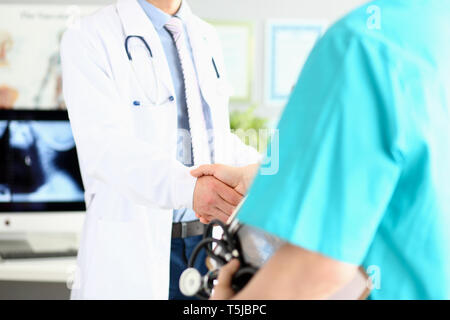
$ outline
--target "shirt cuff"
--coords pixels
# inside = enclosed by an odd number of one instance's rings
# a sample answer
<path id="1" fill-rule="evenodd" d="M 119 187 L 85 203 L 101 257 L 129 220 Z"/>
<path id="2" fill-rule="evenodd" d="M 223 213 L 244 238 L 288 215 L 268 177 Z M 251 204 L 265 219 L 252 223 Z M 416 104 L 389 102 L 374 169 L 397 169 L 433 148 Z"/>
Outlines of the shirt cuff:
<path id="1" fill-rule="evenodd" d="M 172 184 L 173 182 L 173 191 L 175 203 L 174 209 L 178 209 L 182 208 L 193 209 L 193 196 L 197 178 L 193 177 L 189 172 L 194 168 L 185 167 L 181 165 L 183 167 L 178 169 L 176 174 L 174 174 Z"/>

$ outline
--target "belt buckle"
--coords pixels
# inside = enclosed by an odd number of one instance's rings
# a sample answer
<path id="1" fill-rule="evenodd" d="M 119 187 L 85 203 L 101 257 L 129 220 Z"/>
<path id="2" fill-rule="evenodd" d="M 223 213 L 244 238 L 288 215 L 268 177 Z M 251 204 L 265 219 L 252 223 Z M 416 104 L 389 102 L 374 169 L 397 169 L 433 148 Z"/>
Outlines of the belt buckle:
<path id="1" fill-rule="evenodd" d="M 187 238 L 187 222 L 181 222 L 181 238 Z"/>

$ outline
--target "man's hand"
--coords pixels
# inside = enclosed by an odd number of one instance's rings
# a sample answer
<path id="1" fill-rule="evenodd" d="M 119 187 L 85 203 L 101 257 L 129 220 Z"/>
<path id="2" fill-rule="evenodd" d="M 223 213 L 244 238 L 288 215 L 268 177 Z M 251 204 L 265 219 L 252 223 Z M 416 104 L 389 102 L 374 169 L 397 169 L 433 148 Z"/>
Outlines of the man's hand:
<path id="1" fill-rule="evenodd" d="M 235 294 L 231 289 L 231 278 L 238 268 L 234 262 L 224 266 L 220 271 L 217 285 L 214 290 L 213 299 L 259 300 L 283 299 L 287 300 L 306 299 L 327 299 L 340 290 L 354 278 L 358 271 L 358 266 L 342 262 L 302 248 L 291 244 L 285 244 L 269 259 L 242 290 Z"/>
<path id="2" fill-rule="evenodd" d="M 212 164 L 210 165 L 203 165 L 191 171 L 191 174 L 195 177 L 209 176 L 213 176 L 236 190 L 236 191 L 242 195 L 246 194 L 253 180 L 253 178 L 257 171 L 259 166 L 256 164 L 250 165 L 243 167 L 233 167 L 225 165 L 217 164 Z"/>
<path id="3" fill-rule="evenodd" d="M 209 223 L 211 220 L 216 219 L 226 222 L 242 199 L 242 195 L 226 184 L 211 176 L 203 176 L 198 178 L 194 191 L 193 202 L 193 209 L 202 223 Z"/>
<path id="4" fill-rule="evenodd" d="M 214 288 L 213 293 L 210 299 L 213 300 L 228 300 L 232 298 L 236 293 L 232 290 L 231 286 L 233 275 L 238 271 L 239 267 L 239 261 L 236 259 L 234 259 L 226 265 L 221 268 L 219 274 L 217 283 Z"/>
<path id="5" fill-rule="evenodd" d="M 11 109 L 13 106 L 16 100 L 17 100 L 18 94 L 17 90 L 8 87 L 3 85 L 4 86 L 0 86 L 0 109 Z"/>

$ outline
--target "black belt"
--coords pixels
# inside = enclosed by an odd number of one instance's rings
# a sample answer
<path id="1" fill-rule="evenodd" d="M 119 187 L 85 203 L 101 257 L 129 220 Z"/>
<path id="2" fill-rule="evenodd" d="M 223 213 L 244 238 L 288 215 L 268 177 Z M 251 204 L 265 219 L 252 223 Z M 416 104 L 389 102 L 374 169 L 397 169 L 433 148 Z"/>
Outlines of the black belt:
<path id="1" fill-rule="evenodd" d="M 185 238 L 194 236 L 203 235 L 205 227 L 205 225 L 204 224 L 197 220 L 198 221 L 173 223 L 172 226 L 172 238 Z"/>

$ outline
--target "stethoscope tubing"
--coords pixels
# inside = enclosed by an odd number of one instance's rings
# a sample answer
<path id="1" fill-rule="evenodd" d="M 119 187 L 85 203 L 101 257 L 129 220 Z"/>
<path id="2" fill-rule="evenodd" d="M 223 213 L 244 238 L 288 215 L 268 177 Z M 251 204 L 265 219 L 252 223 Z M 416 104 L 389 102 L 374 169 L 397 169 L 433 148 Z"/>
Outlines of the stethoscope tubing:
<path id="1" fill-rule="evenodd" d="M 168 99 L 161 102 L 159 100 L 159 91 L 160 87 L 158 79 L 156 72 L 153 53 L 150 46 L 147 42 L 143 36 L 135 35 L 128 35 L 125 39 L 124 45 L 126 54 L 128 59 L 131 63 L 134 74 L 138 80 L 137 73 L 133 64 L 133 58 L 130 52 L 129 47 L 129 41 L 132 39 L 138 39 L 143 43 L 147 50 L 149 54 L 152 64 L 153 73 L 155 81 L 157 95 L 155 101 L 151 101 L 151 99 L 149 99 L 151 103 L 156 105 L 160 105 L 168 101 L 173 101 L 172 97 L 171 95 Z M 220 74 L 215 61 L 214 57 L 212 57 L 212 63 L 217 79 L 220 79 Z M 142 92 L 146 92 L 142 87 L 138 79 L 139 86 L 144 91 Z"/>
<path id="2" fill-rule="evenodd" d="M 129 51 L 129 47 L 128 44 L 130 39 L 135 38 L 139 39 L 144 44 L 148 51 L 151 59 L 152 57 L 153 59 L 153 54 L 151 49 L 147 42 L 142 36 L 136 35 L 130 35 L 126 37 L 125 42 L 125 50 L 129 61 L 132 61 L 132 57 Z"/>

